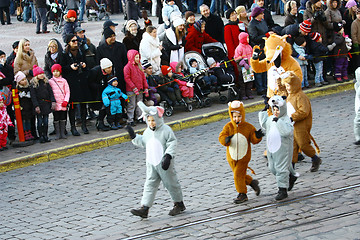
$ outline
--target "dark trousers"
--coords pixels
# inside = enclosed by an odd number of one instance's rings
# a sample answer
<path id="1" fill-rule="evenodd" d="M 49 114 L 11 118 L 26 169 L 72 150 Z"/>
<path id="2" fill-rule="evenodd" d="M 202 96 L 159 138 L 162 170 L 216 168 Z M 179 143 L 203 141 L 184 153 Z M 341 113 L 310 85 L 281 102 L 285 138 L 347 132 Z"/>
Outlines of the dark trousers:
<path id="1" fill-rule="evenodd" d="M 347 77 L 348 76 L 347 69 L 348 65 L 348 61 L 347 57 L 340 57 L 335 59 L 335 76 L 336 78 L 340 78 Z"/>
<path id="2" fill-rule="evenodd" d="M 53 112 L 54 120 L 55 121 L 66 120 L 67 116 L 67 111 L 55 111 Z"/>
<path id="3" fill-rule="evenodd" d="M 69 109 L 68 113 L 70 124 L 72 127 L 75 126 L 75 112 L 77 103 L 76 105 L 75 103 L 73 107 L 72 105 Z M 81 120 L 82 122 L 86 122 L 86 104 L 79 104 L 80 106 L 80 110 Z"/>
<path id="4" fill-rule="evenodd" d="M 10 22 L 10 18 L 9 7 L 0 7 L 0 20 L 2 25 L 6 24 L 5 23 L 4 18 L 4 11 L 6 15 L 6 17 L 7 24 L 8 24 L 12 23 Z"/>
<path id="5" fill-rule="evenodd" d="M 40 25 L 42 25 L 42 32 L 47 31 L 47 16 L 46 18 L 47 9 L 45 8 L 35 8 L 36 14 L 36 32 L 40 32 Z"/>

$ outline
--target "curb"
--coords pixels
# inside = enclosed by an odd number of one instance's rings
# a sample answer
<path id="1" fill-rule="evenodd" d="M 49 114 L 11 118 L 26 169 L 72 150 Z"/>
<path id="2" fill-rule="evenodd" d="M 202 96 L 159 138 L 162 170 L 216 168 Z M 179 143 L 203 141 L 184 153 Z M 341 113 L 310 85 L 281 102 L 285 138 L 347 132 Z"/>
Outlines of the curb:
<path id="1" fill-rule="evenodd" d="M 16 169 L 21 168 L 70 156 L 103 148 L 130 141 L 130 139 L 127 133 L 120 133 L 122 134 L 117 134 L 110 137 L 94 139 L 76 144 L 74 144 L 59 148 L 45 151 L 23 157 L 13 159 L 0 163 L 0 173 L 10 171 Z M 170 122 L 168 124 L 175 132 L 183 129 L 192 128 L 197 126 L 222 120 L 228 118 L 228 109 L 215 111 L 205 114 L 199 115 Z M 354 89 L 354 86 L 352 82 L 337 84 L 333 84 L 325 87 L 306 90 L 305 92 L 310 99 L 338 93 Z M 263 107 L 263 101 L 257 101 L 249 104 L 245 104 L 245 108 L 247 113 L 261 110 Z M 135 131 L 138 133 L 144 132 L 145 128 Z"/>

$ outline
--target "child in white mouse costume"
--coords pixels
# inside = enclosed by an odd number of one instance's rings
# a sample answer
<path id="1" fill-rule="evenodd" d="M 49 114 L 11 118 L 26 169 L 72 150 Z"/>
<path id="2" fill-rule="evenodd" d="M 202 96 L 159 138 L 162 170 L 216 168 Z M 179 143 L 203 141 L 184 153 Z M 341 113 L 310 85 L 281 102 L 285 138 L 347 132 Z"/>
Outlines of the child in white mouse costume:
<path id="1" fill-rule="evenodd" d="M 125 129 L 128 131 L 134 145 L 141 147 L 146 148 L 146 165 L 147 169 L 146 174 L 146 180 L 144 186 L 143 196 L 141 202 L 141 208 L 131 210 L 132 214 L 143 218 L 147 218 L 149 209 L 153 204 L 157 190 L 161 181 L 170 194 L 171 197 L 174 202 L 174 206 L 172 210 L 170 210 L 169 215 L 174 216 L 184 211 L 185 207 L 183 200 L 182 190 L 177 177 L 174 165 L 174 160 L 177 143 L 177 140 L 172 130 L 168 125 L 164 124 L 163 118 L 164 108 L 157 106 L 152 106 L 148 107 L 141 101 L 137 103 L 142 112 L 142 117 L 144 117 L 148 126 L 144 132 L 143 135 L 135 134 L 133 129 L 128 125 Z"/>
<path id="2" fill-rule="evenodd" d="M 277 196 L 274 198 L 277 200 L 282 200 L 288 197 L 287 191 L 292 189 L 299 174 L 295 172 L 291 163 L 293 154 L 293 136 L 294 128 L 287 114 L 287 105 L 285 96 L 282 97 L 275 95 L 270 98 L 263 111 L 259 112 L 259 118 L 260 126 L 266 130 L 266 131 L 268 168 L 276 177 L 277 185 L 279 189 Z M 271 107 L 273 115 L 269 116 L 267 109 Z"/>

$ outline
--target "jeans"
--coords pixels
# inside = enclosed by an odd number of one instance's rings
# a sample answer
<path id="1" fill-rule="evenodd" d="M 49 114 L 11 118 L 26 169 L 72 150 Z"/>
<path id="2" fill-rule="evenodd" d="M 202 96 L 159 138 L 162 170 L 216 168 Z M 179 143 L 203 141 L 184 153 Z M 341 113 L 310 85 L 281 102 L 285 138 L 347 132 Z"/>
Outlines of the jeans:
<path id="1" fill-rule="evenodd" d="M 30 131 L 31 129 L 31 121 L 29 120 L 23 120 L 23 130 L 26 131 Z"/>
<path id="2" fill-rule="evenodd" d="M 48 121 L 49 115 L 47 114 L 41 114 L 37 115 L 37 128 L 40 129 L 42 128 L 40 127 L 44 127 L 47 128 L 48 126 Z"/>
<path id="3" fill-rule="evenodd" d="M 37 33 L 40 32 L 40 25 L 42 25 L 42 30 L 43 32 L 47 31 L 47 16 L 46 18 L 47 9 L 45 8 L 35 8 L 36 12 L 36 31 Z"/>
<path id="4" fill-rule="evenodd" d="M 264 73 L 254 73 L 255 80 L 254 82 L 256 89 L 256 90 L 259 95 L 262 91 L 266 91 L 267 89 L 267 72 L 262 72 Z"/>
<path id="5" fill-rule="evenodd" d="M 217 77 L 213 75 L 209 75 L 211 76 L 204 76 L 203 78 L 207 86 L 208 85 L 216 85 L 217 83 Z"/>
<path id="6" fill-rule="evenodd" d="M 84 0 L 80 0 L 79 13 L 80 11 L 79 17 L 79 21 L 83 21 L 83 18 L 85 10 L 85 5 L 86 1 Z"/>
<path id="7" fill-rule="evenodd" d="M 35 23 L 36 21 L 36 14 L 33 2 L 29 2 L 29 5 L 28 5 L 24 7 L 23 16 L 24 22 L 28 22 L 29 21 L 30 9 L 31 7 L 31 14 L 32 22 Z"/>
<path id="8" fill-rule="evenodd" d="M 307 65 L 300 65 L 302 72 L 303 77 L 302 82 L 302 89 L 303 87 L 307 87 L 309 86 L 307 72 Z"/>
<path id="9" fill-rule="evenodd" d="M 319 61 L 321 62 L 314 63 L 315 69 L 315 84 L 318 83 L 322 83 L 324 82 L 323 75 L 323 61 Z"/>

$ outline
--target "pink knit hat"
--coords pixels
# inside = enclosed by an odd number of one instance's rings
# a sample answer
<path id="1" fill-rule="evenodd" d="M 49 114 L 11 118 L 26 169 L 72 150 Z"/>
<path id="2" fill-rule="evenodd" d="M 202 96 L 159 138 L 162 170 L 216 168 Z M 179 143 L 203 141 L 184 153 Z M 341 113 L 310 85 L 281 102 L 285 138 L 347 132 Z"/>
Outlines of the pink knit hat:
<path id="1" fill-rule="evenodd" d="M 35 77 L 40 74 L 43 74 L 44 73 L 43 69 L 42 69 L 36 65 L 34 65 L 33 68 L 33 76 Z"/>
<path id="2" fill-rule="evenodd" d="M 16 80 L 16 83 L 19 83 L 22 79 L 26 78 L 26 76 L 23 72 L 19 71 L 19 73 L 18 71 L 14 77 L 15 82 Z"/>
<path id="3" fill-rule="evenodd" d="M 350 8 L 357 5 L 356 1 L 354 0 L 350 0 L 346 3 L 345 7 L 348 8 Z"/>

